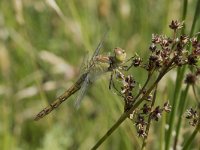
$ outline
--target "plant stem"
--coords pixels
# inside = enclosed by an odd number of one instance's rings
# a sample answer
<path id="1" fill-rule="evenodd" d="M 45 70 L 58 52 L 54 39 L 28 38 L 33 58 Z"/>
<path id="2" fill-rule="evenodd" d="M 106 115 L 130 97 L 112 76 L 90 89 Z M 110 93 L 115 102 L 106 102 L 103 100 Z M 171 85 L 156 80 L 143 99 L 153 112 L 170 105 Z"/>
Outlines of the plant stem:
<path id="1" fill-rule="evenodd" d="M 186 103 L 187 94 L 189 89 L 189 85 L 187 85 L 184 91 L 182 91 L 180 98 L 180 102 L 181 100 L 180 105 L 181 103 L 179 117 L 177 126 L 176 131 L 176 136 L 174 142 L 174 147 L 173 145 L 174 149 L 175 150 L 176 150 L 177 145 L 180 132 L 180 130 L 182 122 L 182 117 Z"/>
<path id="2" fill-rule="evenodd" d="M 190 37 L 193 36 L 195 27 L 197 20 L 198 18 L 199 20 L 200 13 L 199 9 L 200 11 L 200 0 L 197 0 L 197 3 L 195 12 L 192 25 L 190 33 Z"/>
<path id="3" fill-rule="evenodd" d="M 186 68 L 184 65 L 182 69 L 178 68 L 177 72 L 177 76 L 175 86 L 174 94 L 172 102 L 172 109 L 169 121 L 169 129 L 166 135 L 166 145 L 165 150 L 168 150 L 170 146 L 172 134 L 173 126 L 174 126 L 175 118 L 178 108 L 180 99 L 179 99 L 181 87 L 183 79 L 184 73 Z"/>
<path id="4" fill-rule="evenodd" d="M 184 0 L 183 7 L 182 18 L 181 18 L 183 22 L 186 18 L 187 10 L 188 0 Z M 184 25 L 181 32 L 183 35 L 185 32 L 185 25 Z"/>

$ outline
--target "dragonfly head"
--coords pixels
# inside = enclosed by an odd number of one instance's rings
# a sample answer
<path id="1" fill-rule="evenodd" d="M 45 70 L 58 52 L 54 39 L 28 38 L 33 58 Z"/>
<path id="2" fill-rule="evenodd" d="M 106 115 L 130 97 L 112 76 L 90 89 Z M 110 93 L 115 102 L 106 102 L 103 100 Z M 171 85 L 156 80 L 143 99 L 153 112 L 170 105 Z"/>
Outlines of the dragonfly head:
<path id="1" fill-rule="evenodd" d="M 126 53 L 125 50 L 122 49 L 118 47 L 114 49 L 115 57 L 116 60 L 121 63 L 125 61 L 126 57 Z"/>

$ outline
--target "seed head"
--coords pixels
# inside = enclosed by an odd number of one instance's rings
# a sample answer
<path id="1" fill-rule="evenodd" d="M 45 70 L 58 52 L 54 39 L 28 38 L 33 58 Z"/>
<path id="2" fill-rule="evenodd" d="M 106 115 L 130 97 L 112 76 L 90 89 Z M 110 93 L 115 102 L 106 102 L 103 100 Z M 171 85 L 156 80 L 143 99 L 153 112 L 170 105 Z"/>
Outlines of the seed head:
<path id="1" fill-rule="evenodd" d="M 145 120 L 144 116 L 140 115 L 142 114 L 138 114 L 135 122 L 136 127 L 140 129 L 144 127 L 146 125 L 148 124 L 145 122 Z"/>
<path id="2" fill-rule="evenodd" d="M 153 112 L 151 114 L 151 119 L 156 120 L 154 121 L 158 121 L 158 120 L 161 116 L 162 112 L 162 108 L 161 110 L 159 106 L 157 106 Z"/>
<path id="3" fill-rule="evenodd" d="M 140 66 L 142 62 L 142 59 L 139 57 L 135 57 L 137 58 L 133 59 L 133 65 L 136 67 Z"/>
<path id="4" fill-rule="evenodd" d="M 176 20 L 172 20 L 171 24 L 168 26 L 172 29 L 175 30 L 179 29 L 183 27 L 182 23 L 180 23 L 180 22 Z"/>
<path id="5" fill-rule="evenodd" d="M 196 76 L 199 76 L 200 74 L 200 68 L 197 68 L 196 73 L 195 72 Z"/>
<path id="6" fill-rule="evenodd" d="M 157 44 L 161 42 L 161 37 L 160 36 L 156 34 L 152 34 L 152 43 Z"/>
<path id="7" fill-rule="evenodd" d="M 187 84 L 191 84 L 192 85 L 196 83 L 197 78 L 195 74 L 190 73 L 186 75 L 185 83 Z"/>
<path id="8" fill-rule="evenodd" d="M 180 42 L 185 45 L 186 44 L 188 43 L 189 39 L 190 38 L 186 35 L 181 35 L 180 38 Z"/>
<path id="9" fill-rule="evenodd" d="M 187 108 L 186 115 L 187 120 L 188 119 L 197 118 L 198 116 L 197 111 L 192 108 L 188 109 Z"/>
<path id="10" fill-rule="evenodd" d="M 171 111 L 171 104 L 170 106 L 169 102 L 165 102 L 163 108 L 164 111 L 169 112 Z"/>
<path id="11" fill-rule="evenodd" d="M 193 49 L 194 47 L 195 49 L 198 43 L 198 41 L 197 37 L 195 37 L 191 39 Z"/>
<path id="12" fill-rule="evenodd" d="M 150 106 L 149 106 L 146 104 L 144 104 L 142 108 L 142 110 L 144 114 L 148 114 L 149 113 L 151 109 Z"/>
<path id="13" fill-rule="evenodd" d="M 188 64 L 191 65 L 196 65 L 196 64 L 198 61 L 197 56 L 193 54 L 189 54 L 191 55 L 188 55 L 187 60 L 188 58 Z"/>
<path id="14" fill-rule="evenodd" d="M 143 138 L 147 136 L 147 134 L 146 134 L 144 129 L 143 128 L 138 130 L 137 129 L 138 136 Z"/>
<path id="15" fill-rule="evenodd" d="M 155 52 L 156 48 L 157 48 L 155 44 L 153 42 L 149 48 L 150 51 Z"/>

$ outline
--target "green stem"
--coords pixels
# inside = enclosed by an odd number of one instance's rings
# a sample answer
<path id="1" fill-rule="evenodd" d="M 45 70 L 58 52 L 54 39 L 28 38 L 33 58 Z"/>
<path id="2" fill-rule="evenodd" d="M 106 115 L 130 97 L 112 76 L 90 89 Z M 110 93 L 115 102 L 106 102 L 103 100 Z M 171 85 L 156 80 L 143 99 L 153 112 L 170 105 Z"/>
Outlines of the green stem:
<path id="1" fill-rule="evenodd" d="M 183 7 L 182 17 L 182 21 L 185 21 L 186 17 L 187 11 L 188 0 L 184 0 Z M 181 32 L 183 35 L 185 32 L 185 25 L 184 25 Z"/>
<path id="2" fill-rule="evenodd" d="M 180 132 L 180 130 L 182 122 L 182 116 L 185 108 L 187 95 L 188 94 L 189 86 L 188 84 L 183 92 L 182 90 L 182 92 L 180 98 L 181 103 L 180 108 L 180 110 L 178 122 L 176 130 L 176 135 L 174 143 L 174 150 L 176 150 L 176 148 Z"/>
<path id="3" fill-rule="evenodd" d="M 199 20 L 200 13 L 199 9 L 200 11 L 200 0 L 197 0 L 197 3 L 195 12 L 192 25 L 190 33 L 190 38 L 194 33 L 195 26 L 196 24 L 198 18 Z"/>
<path id="4" fill-rule="evenodd" d="M 169 149 L 172 135 L 173 125 L 174 127 L 175 117 L 177 115 L 175 115 L 177 112 L 179 101 L 180 90 L 182 85 L 183 76 L 184 74 L 184 70 L 186 69 L 185 65 L 182 69 L 182 71 L 180 67 L 179 69 L 178 67 L 176 80 L 175 87 L 174 96 L 172 100 L 172 109 L 169 121 L 169 129 L 166 135 L 166 145 L 165 150 L 168 150 Z"/>
<path id="5" fill-rule="evenodd" d="M 192 85 L 192 87 L 195 99 L 198 105 L 199 103 L 200 105 L 200 99 L 198 98 L 200 98 L 198 94 L 197 94 L 195 89 L 195 85 Z"/>
<path id="6" fill-rule="evenodd" d="M 172 101 L 172 110 L 170 114 L 171 114 L 169 120 L 169 129 L 170 130 L 166 131 L 166 137 L 165 150 L 168 150 L 170 146 L 172 130 L 173 128 L 175 117 L 174 117 L 176 113 L 178 104 L 178 100 L 177 100 L 180 94 L 181 85 L 183 78 L 184 71 L 181 71 L 181 68 L 178 68 L 177 71 L 177 75 L 176 79 L 174 95 Z M 185 20 L 187 12 L 187 10 L 188 0 L 184 0 L 183 6 L 182 19 L 183 20 Z M 184 33 L 184 30 L 185 26 L 182 30 L 182 33 Z M 185 66 L 184 69 L 182 70 L 185 70 Z"/>

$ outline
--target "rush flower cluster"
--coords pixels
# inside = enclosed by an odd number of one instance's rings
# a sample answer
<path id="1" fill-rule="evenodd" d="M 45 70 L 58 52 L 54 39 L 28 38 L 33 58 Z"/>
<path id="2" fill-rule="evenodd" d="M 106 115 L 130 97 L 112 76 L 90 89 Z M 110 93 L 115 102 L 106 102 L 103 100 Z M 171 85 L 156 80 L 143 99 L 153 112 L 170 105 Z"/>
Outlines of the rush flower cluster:
<path id="1" fill-rule="evenodd" d="M 153 34 L 152 35 L 151 43 L 149 47 L 149 52 L 150 52 L 147 62 L 137 54 L 131 59 L 131 63 L 127 66 L 123 66 L 127 71 L 132 68 L 140 68 L 144 69 L 147 73 L 147 79 L 145 83 L 142 87 L 137 90 L 136 85 L 140 83 L 134 79 L 132 75 L 124 75 L 121 88 L 121 93 L 124 100 L 124 112 L 128 111 L 140 100 L 142 100 L 143 105 L 136 108 L 132 113 L 129 118 L 133 121 L 136 127 L 138 135 L 142 137 L 147 137 L 148 133 L 147 129 L 150 124 L 151 120 L 158 121 L 161 117 L 163 112 L 171 112 L 171 107 L 169 102 L 165 102 L 162 106 L 154 106 L 156 98 L 152 92 L 156 89 L 159 82 L 161 78 L 171 70 L 175 68 L 181 67 L 185 65 L 195 68 L 193 73 L 186 74 L 185 83 L 193 85 L 197 82 L 198 77 L 200 74 L 200 70 L 197 65 L 199 61 L 200 53 L 200 43 L 196 36 L 190 37 L 184 34 L 183 35 L 178 32 L 183 26 L 183 23 L 173 20 L 169 26 L 169 28 L 173 30 L 172 38 L 165 35 Z M 197 121 L 198 115 L 194 114 L 193 108 L 188 111 L 187 119 L 193 119 L 190 124 L 194 125 Z M 152 76 L 157 76 L 157 78 L 152 86 L 152 88 L 148 86 L 149 82 L 152 78 Z"/>

